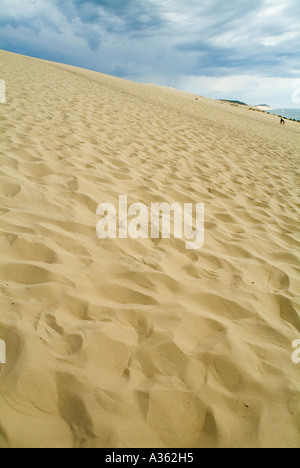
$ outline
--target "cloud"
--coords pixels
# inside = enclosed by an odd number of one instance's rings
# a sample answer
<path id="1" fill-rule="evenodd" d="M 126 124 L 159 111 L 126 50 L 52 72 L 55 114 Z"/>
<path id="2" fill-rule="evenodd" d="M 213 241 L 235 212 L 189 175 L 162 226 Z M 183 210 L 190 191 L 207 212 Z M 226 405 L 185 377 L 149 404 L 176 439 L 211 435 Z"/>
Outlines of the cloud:
<path id="1" fill-rule="evenodd" d="M 248 104 L 256 105 L 261 104 L 273 104 L 274 108 L 285 107 L 293 107 L 293 94 L 295 91 L 295 85 L 297 82 L 292 78 L 288 78 L 268 77 L 260 75 L 236 75 L 224 77 L 188 76 L 179 76 L 178 87 L 187 87 L 191 92 L 198 93 L 200 89 L 203 95 L 216 99 L 224 99 L 224 95 L 228 99 L 245 101 L 245 96 L 247 96 L 246 100 Z"/>
<path id="2" fill-rule="evenodd" d="M 1 0 L 0 35 L 1 45 L 4 49 L 51 60 L 61 61 L 138 81 L 155 82 L 205 94 L 205 89 L 195 88 L 209 82 L 218 83 L 222 78 L 228 94 L 235 93 L 236 76 L 253 76 L 252 80 L 244 80 L 244 86 L 239 92 L 245 93 L 242 100 L 247 100 L 256 90 L 258 97 L 261 89 L 257 84 L 257 76 L 274 86 L 274 78 L 289 79 L 294 78 L 300 68 L 300 33 L 299 28 L 300 4 L 298 0 L 232 0 L 228 3 L 220 0 L 45 0 Z M 281 81 L 282 89 L 277 89 L 282 101 L 286 98 L 286 81 Z M 212 87 L 211 94 L 217 93 Z"/>

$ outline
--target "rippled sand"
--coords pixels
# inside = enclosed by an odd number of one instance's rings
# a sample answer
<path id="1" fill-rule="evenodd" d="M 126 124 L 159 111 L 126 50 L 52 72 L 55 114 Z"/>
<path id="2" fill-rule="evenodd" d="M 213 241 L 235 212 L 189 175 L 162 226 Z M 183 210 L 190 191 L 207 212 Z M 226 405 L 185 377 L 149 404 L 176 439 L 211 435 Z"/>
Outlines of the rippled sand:
<path id="1" fill-rule="evenodd" d="M 292 363 L 292 342 L 300 337 L 300 287 L 299 186 L 300 124 L 289 122 L 282 128 L 277 117 L 155 86 L 136 84 L 88 71 L 0 52 L 1 76 L 7 83 L 7 105 L 0 104 L 1 197 L 0 338 L 7 343 L 7 364 L 0 366 L 0 447 L 300 447 L 300 365 Z M 102 202 L 117 203 L 120 194 L 127 194 L 130 203 L 173 202 L 205 203 L 205 245 L 201 251 L 186 251 L 184 240 L 99 240 L 96 235 L 96 206 Z"/>

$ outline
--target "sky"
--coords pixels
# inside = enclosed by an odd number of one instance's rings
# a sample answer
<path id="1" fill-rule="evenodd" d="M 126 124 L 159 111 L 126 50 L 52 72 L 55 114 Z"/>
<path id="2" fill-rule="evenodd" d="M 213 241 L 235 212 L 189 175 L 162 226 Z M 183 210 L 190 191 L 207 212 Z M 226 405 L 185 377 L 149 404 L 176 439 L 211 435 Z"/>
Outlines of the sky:
<path id="1" fill-rule="evenodd" d="M 253 104 L 268 104 L 275 108 L 300 108 L 300 0 L 175 0 L 0 0 L 0 48 L 8 51 L 69 64 L 144 83 L 154 83 L 217 99 L 234 99 Z"/>

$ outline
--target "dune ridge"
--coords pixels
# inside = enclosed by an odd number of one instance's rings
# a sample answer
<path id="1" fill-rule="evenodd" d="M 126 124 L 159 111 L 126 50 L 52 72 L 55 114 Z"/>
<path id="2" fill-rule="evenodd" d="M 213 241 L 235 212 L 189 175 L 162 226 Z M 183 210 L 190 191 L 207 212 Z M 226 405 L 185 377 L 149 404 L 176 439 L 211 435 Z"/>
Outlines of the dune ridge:
<path id="1" fill-rule="evenodd" d="M 292 342 L 300 336 L 300 287 L 299 184 L 300 124 L 289 122 L 280 128 L 277 116 L 262 114 L 174 90 L 133 83 L 84 70 L 0 51 L 1 79 L 6 81 L 7 103 L 0 106 L 1 200 L 0 236 L 1 248 L 0 286 L 1 290 L 0 336 L 7 343 L 7 364 L 0 366 L 0 447 L 189 447 L 300 447 L 300 367 L 292 363 Z M 120 194 L 127 194 L 129 202 L 205 203 L 205 246 L 200 251 L 187 251 L 181 239 L 101 240 L 96 237 L 97 207 L 100 202 L 117 203 Z"/>

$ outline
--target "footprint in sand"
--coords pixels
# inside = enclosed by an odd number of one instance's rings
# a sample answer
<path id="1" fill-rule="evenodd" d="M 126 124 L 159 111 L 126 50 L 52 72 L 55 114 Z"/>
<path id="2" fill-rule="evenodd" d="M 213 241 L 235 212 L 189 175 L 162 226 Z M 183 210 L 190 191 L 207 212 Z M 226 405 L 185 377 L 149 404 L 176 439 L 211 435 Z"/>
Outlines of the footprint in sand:
<path id="1" fill-rule="evenodd" d="M 19 184 L 11 183 L 2 183 L 1 181 L 0 195 L 1 197 L 8 198 L 13 198 L 18 195 L 21 191 L 21 187 Z"/>
<path id="2" fill-rule="evenodd" d="M 50 313 L 43 313 L 38 320 L 35 329 L 36 327 L 37 334 L 46 345 L 49 350 L 56 358 L 63 359 L 69 358 L 77 354 L 82 349 L 84 340 L 82 335 L 80 332 L 72 333 L 68 333 L 64 327 L 58 323 L 58 322 L 54 314 L 49 312 Z"/>

